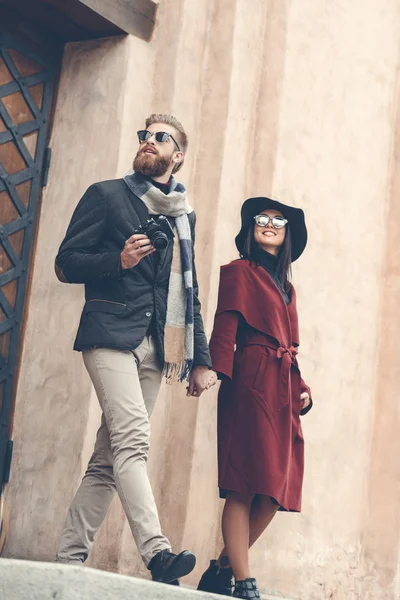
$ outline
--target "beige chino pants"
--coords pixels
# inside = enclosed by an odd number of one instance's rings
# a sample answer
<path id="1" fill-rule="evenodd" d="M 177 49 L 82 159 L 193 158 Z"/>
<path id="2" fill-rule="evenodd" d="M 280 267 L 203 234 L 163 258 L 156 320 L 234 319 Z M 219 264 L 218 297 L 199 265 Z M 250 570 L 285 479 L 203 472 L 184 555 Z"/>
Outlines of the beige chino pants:
<path id="1" fill-rule="evenodd" d="M 161 381 L 161 371 L 157 362 L 154 342 L 151 337 L 146 337 L 135 351 L 121 351 L 104 348 L 92 349 L 83 353 L 84 362 L 93 383 L 103 412 L 101 425 L 98 431 L 94 450 L 85 475 L 69 510 L 57 553 L 57 562 L 80 563 L 85 561 L 93 544 L 95 534 L 105 518 L 114 494 L 118 492 L 138 549 L 146 566 L 155 554 L 162 550 L 171 548 L 168 539 L 162 534 L 155 502 L 148 477 L 146 464 L 149 447 L 150 431 L 149 419 L 155 404 Z"/>

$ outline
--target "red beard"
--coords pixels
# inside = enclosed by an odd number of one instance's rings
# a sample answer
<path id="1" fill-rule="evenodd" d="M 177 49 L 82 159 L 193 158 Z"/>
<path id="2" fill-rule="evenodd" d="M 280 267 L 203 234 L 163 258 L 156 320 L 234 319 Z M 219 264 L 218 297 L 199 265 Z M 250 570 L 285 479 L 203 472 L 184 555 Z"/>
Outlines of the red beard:
<path id="1" fill-rule="evenodd" d="M 154 154 L 145 154 L 143 151 L 139 150 L 134 160 L 133 167 L 134 171 L 141 173 L 146 176 L 151 178 L 163 176 L 167 171 L 170 165 L 171 159 L 170 157 L 162 157 L 158 155 Z"/>

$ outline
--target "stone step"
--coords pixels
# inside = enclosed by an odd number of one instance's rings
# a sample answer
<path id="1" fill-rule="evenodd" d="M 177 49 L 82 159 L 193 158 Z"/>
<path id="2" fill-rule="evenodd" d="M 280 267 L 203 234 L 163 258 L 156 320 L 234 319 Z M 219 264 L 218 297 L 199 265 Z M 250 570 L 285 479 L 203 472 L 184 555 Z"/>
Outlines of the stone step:
<path id="1" fill-rule="evenodd" d="M 52 563 L 34 562 L 0 558 L 0 600 L 152 600 L 202 600 L 210 599 L 221 600 L 221 596 L 201 592 L 185 587 L 179 587 L 165 585 L 138 578 L 120 575 L 90 568 Z M 263 600 L 290 600 L 274 595 L 263 595 Z"/>

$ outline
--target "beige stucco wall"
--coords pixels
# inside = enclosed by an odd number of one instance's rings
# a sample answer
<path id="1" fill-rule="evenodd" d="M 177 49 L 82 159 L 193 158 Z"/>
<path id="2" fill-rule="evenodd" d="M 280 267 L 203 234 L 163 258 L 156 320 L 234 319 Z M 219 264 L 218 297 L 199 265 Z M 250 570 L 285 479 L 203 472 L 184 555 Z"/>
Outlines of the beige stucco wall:
<path id="1" fill-rule="evenodd" d="M 310 233 L 310 245 L 293 273 L 299 297 L 303 372 L 313 389 L 315 408 L 303 422 L 307 445 L 303 514 L 280 514 L 252 552 L 252 565 L 262 587 L 309 600 L 393 600 L 400 595 L 400 488 L 397 391 L 400 364 L 397 355 L 400 254 L 398 245 L 400 172 L 398 165 L 398 90 L 400 7 L 397 0 L 250 0 L 176 0 L 160 3 L 156 33 L 149 44 L 132 37 L 69 45 L 66 49 L 51 144 L 54 158 L 43 202 L 17 403 L 14 434 L 16 450 L 7 498 L 12 513 L 6 553 L 10 556 L 52 560 L 67 508 L 89 458 L 100 414 L 80 357 L 71 350 L 83 296 L 80 287 L 59 285 L 52 272 L 53 259 L 77 200 L 91 182 L 124 175 L 136 151 L 135 131 L 151 111 L 173 112 L 184 122 L 191 140 L 183 176 L 198 216 L 196 252 L 206 326 L 211 331 L 220 264 L 235 257 L 233 242 L 241 202 L 250 195 L 267 194 L 305 209 Z M 184 386 L 162 390 L 152 424 L 152 446 L 149 468 L 164 528 L 176 548 L 191 547 L 198 556 L 198 566 L 188 582 L 193 584 L 219 546 L 219 512 L 221 507 L 216 488 L 215 416 L 216 392 L 205 394 L 200 401 L 185 398 Z M 138 559 L 120 504 L 116 501 L 97 539 L 89 564 L 126 573 L 146 572 Z"/>

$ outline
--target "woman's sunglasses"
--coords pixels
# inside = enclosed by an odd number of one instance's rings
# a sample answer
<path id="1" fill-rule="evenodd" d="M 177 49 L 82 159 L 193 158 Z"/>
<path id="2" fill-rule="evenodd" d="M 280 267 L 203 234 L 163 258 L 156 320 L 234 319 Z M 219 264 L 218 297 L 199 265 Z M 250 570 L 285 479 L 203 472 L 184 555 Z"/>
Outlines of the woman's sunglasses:
<path id="1" fill-rule="evenodd" d="M 275 216 L 271 217 L 265 214 L 261 214 L 254 217 L 256 224 L 261 227 L 267 227 L 270 222 L 273 228 L 279 229 L 284 227 L 289 221 L 283 217 L 279 216 Z"/>
<path id="2" fill-rule="evenodd" d="M 154 135 L 157 142 L 164 143 L 170 138 L 171 138 L 179 152 L 181 150 L 178 143 L 170 133 L 163 132 L 159 132 L 153 133 L 147 130 L 137 130 L 138 139 L 140 144 L 148 140 Z"/>

